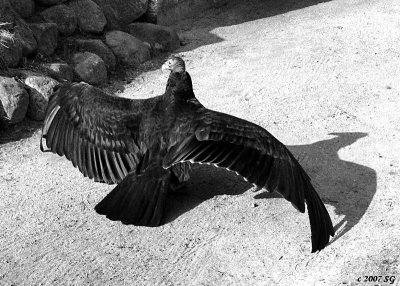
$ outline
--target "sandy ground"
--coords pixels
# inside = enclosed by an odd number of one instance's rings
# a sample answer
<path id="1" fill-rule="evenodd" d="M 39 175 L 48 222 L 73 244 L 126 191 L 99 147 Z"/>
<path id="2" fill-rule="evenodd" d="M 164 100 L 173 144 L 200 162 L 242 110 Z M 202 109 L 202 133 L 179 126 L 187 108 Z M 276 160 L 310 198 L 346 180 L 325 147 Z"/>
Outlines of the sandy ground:
<path id="1" fill-rule="evenodd" d="M 400 285 L 400 206 L 400 2 L 396 0 L 341 0 L 269 1 L 251 1 L 233 2 L 218 10 L 206 12 L 176 26 L 185 44 L 179 51 L 184 58 L 193 80 L 196 95 L 205 106 L 241 117 L 263 126 L 288 146 L 311 176 L 333 220 L 337 235 L 327 248 L 311 255 L 310 229 L 307 215 L 299 213 L 281 197 L 263 192 L 255 193 L 250 186 L 234 174 L 211 167 L 197 167 L 187 188 L 169 197 L 164 225 L 154 228 L 126 226 L 97 215 L 93 208 L 113 187 L 87 180 L 65 159 L 39 150 L 39 123 L 27 121 L 0 135 L 0 285 Z M 143 67 L 142 73 L 127 71 L 125 80 L 115 80 L 108 90 L 122 90 L 121 95 L 135 98 L 152 96 L 163 93 L 168 75 L 158 70 L 164 58 L 157 58 Z M 380 283 L 365 282 L 365 276 L 382 276 Z"/>

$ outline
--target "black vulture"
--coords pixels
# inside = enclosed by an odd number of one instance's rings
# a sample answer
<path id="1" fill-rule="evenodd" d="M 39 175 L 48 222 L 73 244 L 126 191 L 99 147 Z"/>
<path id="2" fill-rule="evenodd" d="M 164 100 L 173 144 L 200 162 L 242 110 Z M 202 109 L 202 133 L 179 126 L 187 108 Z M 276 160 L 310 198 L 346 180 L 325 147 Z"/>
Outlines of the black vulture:
<path id="1" fill-rule="evenodd" d="M 173 56 L 163 65 L 163 70 L 171 70 L 164 94 L 148 99 L 128 99 L 110 95 L 88 84 L 82 83 L 65 84 L 57 89 L 50 98 L 42 132 L 42 137 L 50 151 L 65 157 L 86 176 L 96 181 L 111 184 L 119 184 L 94 208 L 98 213 L 105 215 L 112 220 L 118 220 L 125 224 L 149 226 L 158 226 L 162 218 L 164 205 L 168 191 L 189 179 L 190 163 L 204 163 L 227 169 L 235 172 L 259 188 L 264 188 L 271 192 L 277 191 L 300 212 L 305 212 L 305 201 L 308 208 L 312 240 L 312 252 L 320 250 L 326 246 L 334 232 L 330 216 L 305 171 L 286 147 L 268 132 L 260 126 L 236 117 L 207 109 L 197 100 L 193 91 L 191 78 L 185 67 L 185 63 L 181 58 Z M 40 149 L 44 151 L 42 140 Z"/>

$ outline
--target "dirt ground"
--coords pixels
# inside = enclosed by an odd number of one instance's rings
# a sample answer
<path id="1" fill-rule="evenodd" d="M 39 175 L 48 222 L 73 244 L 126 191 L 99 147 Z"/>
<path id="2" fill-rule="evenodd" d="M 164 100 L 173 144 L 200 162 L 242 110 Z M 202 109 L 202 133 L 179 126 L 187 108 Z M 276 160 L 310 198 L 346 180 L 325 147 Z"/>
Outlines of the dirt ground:
<path id="1" fill-rule="evenodd" d="M 263 126 L 289 147 L 310 175 L 332 218 L 337 234 L 331 243 L 321 252 L 312 254 L 308 216 L 297 212 L 288 202 L 276 195 L 253 191 L 250 185 L 231 173 L 211 167 L 197 166 L 188 187 L 180 192 L 169 196 L 164 225 L 154 228 L 127 226 L 96 214 L 93 208 L 113 187 L 85 179 L 66 159 L 39 150 L 40 123 L 28 121 L 0 134 L 0 285 L 367 285 L 400 285 L 400 23 L 400 0 L 320 0 L 250 1 L 230 2 L 227 6 L 200 14 L 196 18 L 182 22 L 176 27 L 185 45 L 178 51 L 185 59 L 194 84 L 195 94 L 206 107 L 235 115 Z M 159 71 L 164 58 L 160 57 L 143 66 L 140 72 L 127 70 L 125 79 L 115 79 L 107 89 L 134 98 L 154 96 L 163 92 L 168 75 Z M 382 276 L 380 282 L 365 281 L 366 276 Z"/>

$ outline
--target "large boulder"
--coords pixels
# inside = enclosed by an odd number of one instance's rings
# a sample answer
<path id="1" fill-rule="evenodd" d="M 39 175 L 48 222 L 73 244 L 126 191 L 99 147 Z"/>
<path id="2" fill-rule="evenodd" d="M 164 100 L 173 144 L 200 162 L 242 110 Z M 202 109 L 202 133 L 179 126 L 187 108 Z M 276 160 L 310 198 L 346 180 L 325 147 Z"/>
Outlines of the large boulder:
<path id="1" fill-rule="evenodd" d="M 142 17 L 140 18 L 145 22 L 157 24 L 157 16 L 159 8 L 159 4 L 157 3 L 161 0 L 149 0 L 148 3 L 148 7 L 146 11 Z"/>
<path id="2" fill-rule="evenodd" d="M 99 56 L 104 62 L 105 63 L 108 70 L 114 70 L 116 66 L 116 59 L 113 53 L 109 47 L 103 42 L 101 40 L 95 39 L 77 39 L 76 41 L 75 39 L 75 44 L 76 48 L 80 51 L 85 51 L 93 53 Z"/>
<path id="3" fill-rule="evenodd" d="M 67 1 L 68 0 L 34 0 L 41 6 L 51 6 L 63 3 Z"/>
<path id="4" fill-rule="evenodd" d="M 0 23 L 2 24 L 1 29 L 10 29 L 17 25 L 21 22 L 25 22 L 24 21 L 21 16 L 17 13 L 10 3 L 9 0 L 0 0 Z"/>
<path id="5" fill-rule="evenodd" d="M 3 38 L 0 44 L 0 70 L 2 66 L 5 67 L 16 67 L 19 63 L 22 57 L 22 46 L 20 42 L 13 39 L 10 39 L 6 37 L 7 38 Z"/>
<path id="6" fill-rule="evenodd" d="M 3 31 L 0 35 L 0 60 L 2 61 L 1 65 L 4 65 L 12 67 L 18 64 L 23 54 L 26 55 L 30 53 L 28 52 L 25 53 L 25 49 L 27 50 L 31 49 L 24 45 L 29 42 L 29 38 L 32 38 L 32 35 L 28 28 L 26 23 L 21 17 L 12 7 L 8 0 L 0 0 L 0 23 L 4 24 L 0 27 Z M 35 47 L 33 42 L 33 46 L 30 48 L 34 49 Z"/>
<path id="7" fill-rule="evenodd" d="M 27 112 L 27 116 L 32 119 L 40 121 L 44 119 L 46 111 L 50 96 L 53 92 L 54 87 L 59 84 L 56 80 L 52 78 L 47 76 L 28 72 L 26 77 L 24 81 L 25 85 L 29 88 L 29 104 Z"/>
<path id="8" fill-rule="evenodd" d="M 12 6 L 9 0 L 0 0 L 0 23 L 5 23 L 14 24 L 15 18 L 20 17 L 13 7 Z"/>
<path id="9" fill-rule="evenodd" d="M 112 29 L 123 29 L 126 25 L 131 23 L 145 13 L 147 9 L 148 4 L 148 0 L 94 0 L 102 9 L 107 20 L 107 28 L 111 30 Z"/>
<path id="10" fill-rule="evenodd" d="M 149 23 L 133 23 L 128 26 L 130 34 L 141 40 L 150 44 L 153 49 L 158 49 L 164 51 L 172 51 L 180 47 L 180 41 L 178 36 L 174 29 L 167 27 L 153 24 Z"/>
<path id="11" fill-rule="evenodd" d="M 68 2 L 68 6 L 73 9 L 77 18 L 77 23 L 79 28 L 84 32 L 93 33 L 98 34 L 102 32 L 107 22 L 107 21 L 101 9 L 96 3 L 91 0 L 73 0 Z"/>
<path id="12" fill-rule="evenodd" d="M 12 125 L 17 123 L 23 120 L 27 111 L 29 102 L 29 96 L 27 92 L 21 84 L 12 78 L 4 77 L 0 77 L 0 122 L 4 125 Z"/>
<path id="13" fill-rule="evenodd" d="M 24 18 L 28 18 L 28 17 L 32 16 L 35 8 L 35 5 L 33 0 L 9 0 L 10 4 L 19 15 Z"/>
<path id="14" fill-rule="evenodd" d="M 100 85 L 107 82 L 107 72 L 106 67 L 104 61 L 100 57 L 95 54 L 88 52 L 82 53 L 77 53 L 73 56 L 74 68 L 74 72 L 77 77 L 82 81 L 86 82 L 93 85 Z"/>
<path id="15" fill-rule="evenodd" d="M 58 4 L 60 5 L 53 6 L 44 10 L 40 14 L 45 21 L 48 22 L 56 23 L 58 27 L 58 32 L 63 35 L 67 36 L 72 34 L 75 30 L 77 25 L 77 19 L 74 10 L 63 4 Z"/>
<path id="16" fill-rule="evenodd" d="M 37 52 L 43 55 L 47 56 L 52 55 L 57 46 L 57 42 L 58 30 L 57 24 L 53 23 L 34 23 L 36 24 L 31 24 L 30 27 L 36 40 L 38 45 L 37 50 Z"/>
<path id="17" fill-rule="evenodd" d="M 33 54 L 37 51 L 37 42 L 32 31 L 28 25 L 24 23 L 25 24 L 21 23 L 21 24 L 14 27 L 15 40 L 16 39 L 21 44 L 22 48 L 22 56 L 26 56 L 25 57 L 29 56 Z"/>
<path id="18" fill-rule="evenodd" d="M 73 73 L 71 68 L 68 64 L 64 63 L 44 63 L 39 66 L 40 70 L 49 76 L 61 82 L 72 82 L 73 78 Z"/>
<path id="19" fill-rule="evenodd" d="M 112 50 L 120 62 L 122 64 L 131 67 L 136 67 L 141 63 L 146 61 L 150 59 L 150 48 L 145 43 L 133 36 L 127 33 L 120 31 L 113 31 L 106 33 L 106 43 Z"/>

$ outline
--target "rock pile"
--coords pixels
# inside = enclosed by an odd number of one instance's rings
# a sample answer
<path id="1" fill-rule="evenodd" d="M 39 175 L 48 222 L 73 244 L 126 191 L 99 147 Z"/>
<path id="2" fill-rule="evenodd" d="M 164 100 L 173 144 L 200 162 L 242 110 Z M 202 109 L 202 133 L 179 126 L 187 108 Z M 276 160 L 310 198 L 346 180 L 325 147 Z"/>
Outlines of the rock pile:
<path id="1" fill-rule="evenodd" d="M 43 120 L 44 114 L 49 97 L 54 87 L 61 82 L 84 81 L 94 85 L 100 85 L 107 82 L 108 73 L 120 65 L 134 68 L 161 52 L 170 52 L 180 47 L 179 37 L 176 32 L 171 28 L 153 24 L 135 22 L 145 14 L 149 7 L 149 0 L 0 0 L 0 30 L 12 35 L 12 37 L 3 37 L 0 32 L 0 73 L 4 76 L 0 78 L 0 123 L 14 124 L 22 120 L 26 115 L 35 120 Z M 35 68 L 35 73 L 23 70 L 23 63 L 32 58 L 54 58 L 58 60 L 52 62 L 44 63 Z M 7 77 L 5 72 L 10 68 L 18 68 L 17 78 Z"/>
<path id="2" fill-rule="evenodd" d="M 210 7 L 217 7 L 225 4 L 228 0 L 63 0 L 0 0 L 0 126 L 16 124 L 26 115 L 35 120 L 43 120 L 48 100 L 55 86 L 62 82 L 84 81 L 94 85 L 100 85 L 106 82 L 109 72 L 117 69 L 119 65 L 134 68 L 147 61 L 153 56 L 163 52 L 170 52 L 179 48 L 180 40 L 174 29 L 156 23 L 166 25 Z M 23 66 L 30 59 L 47 59 L 42 63 L 36 64 L 35 72 L 24 70 Z M 17 68 L 16 77 L 12 78 L 8 72 L 10 68 Z"/>

